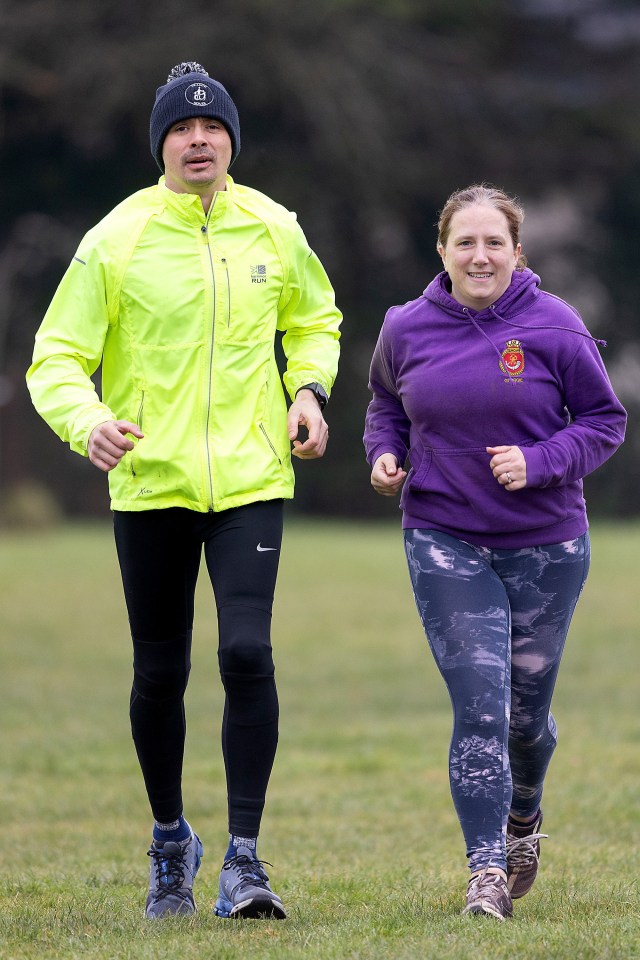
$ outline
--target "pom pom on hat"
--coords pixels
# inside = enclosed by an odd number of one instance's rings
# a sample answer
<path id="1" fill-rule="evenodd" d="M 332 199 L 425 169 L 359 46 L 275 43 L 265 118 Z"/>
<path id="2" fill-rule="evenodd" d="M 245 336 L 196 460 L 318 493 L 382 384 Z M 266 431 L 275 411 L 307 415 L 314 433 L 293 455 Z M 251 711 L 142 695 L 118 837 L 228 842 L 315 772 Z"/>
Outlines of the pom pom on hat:
<path id="1" fill-rule="evenodd" d="M 199 116 L 211 117 L 223 123 L 229 134 L 232 145 L 231 164 L 240 152 L 240 132 L 238 112 L 232 99 L 222 84 L 211 78 L 205 68 L 195 61 L 187 61 L 174 66 L 168 75 L 166 84 L 158 88 L 150 120 L 150 140 L 151 152 L 163 172 L 162 149 L 165 136 L 173 125 L 181 120 Z"/>
<path id="2" fill-rule="evenodd" d="M 209 76 L 208 71 L 201 65 L 197 62 L 193 61 L 184 61 L 179 64 L 174 66 L 170 71 L 167 77 L 167 84 L 171 81 L 182 77 L 189 73 L 199 73 L 206 76 Z"/>

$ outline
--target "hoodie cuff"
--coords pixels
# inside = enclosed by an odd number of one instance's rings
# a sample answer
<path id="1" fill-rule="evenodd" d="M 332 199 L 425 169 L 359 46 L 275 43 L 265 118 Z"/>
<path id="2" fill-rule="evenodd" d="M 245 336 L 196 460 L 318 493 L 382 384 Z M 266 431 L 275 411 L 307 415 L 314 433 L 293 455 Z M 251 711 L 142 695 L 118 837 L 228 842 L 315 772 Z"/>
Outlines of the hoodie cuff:
<path id="1" fill-rule="evenodd" d="M 547 476 L 546 461 L 543 449 L 540 445 L 535 445 L 530 447 L 521 448 L 526 462 L 526 482 L 528 487 L 545 487 L 547 484 Z"/>

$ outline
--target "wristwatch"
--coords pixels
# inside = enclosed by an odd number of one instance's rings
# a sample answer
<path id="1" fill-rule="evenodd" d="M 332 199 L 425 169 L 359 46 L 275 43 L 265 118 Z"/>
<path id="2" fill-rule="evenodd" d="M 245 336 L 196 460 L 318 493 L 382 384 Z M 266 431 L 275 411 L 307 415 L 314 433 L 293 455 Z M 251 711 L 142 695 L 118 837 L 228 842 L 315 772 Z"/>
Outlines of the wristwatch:
<path id="1" fill-rule="evenodd" d="M 296 396 L 299 391 L 304 389 L 309 390 L 314 394 L 319 404 L 321 410 L 323 410 L 327 403 L 329 398 L 324 388 L 317 381 L 300 386 L 296 392 Z"/>

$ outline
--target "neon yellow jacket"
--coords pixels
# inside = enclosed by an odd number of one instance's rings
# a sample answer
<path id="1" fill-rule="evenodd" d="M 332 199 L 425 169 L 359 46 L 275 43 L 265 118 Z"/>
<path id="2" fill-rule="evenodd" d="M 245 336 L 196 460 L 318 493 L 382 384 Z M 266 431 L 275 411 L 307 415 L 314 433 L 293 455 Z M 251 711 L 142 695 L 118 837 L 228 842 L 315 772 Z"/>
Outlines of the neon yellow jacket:
<path id="1" fill-rule="evenodd" d="M 39 330 L 27 381 L 34 405 L 53 430 L 77 452 L 86 456 L 89 435 L 99 423 L 116 418 L 137 423 L 145 435 L 109 475 L 111 505 L 114 510 L 134 511 L 179 506 L 203 512 L 230 508 L 258 500 L 292 497 L 294 481 L 286 423 L 287 406 L 275 356 L 275 339 L 279 329 L 288 365 L 283 379 L 291 398 L 306 383 L 319 382 L 329 394 L 337 371 L 340 315 L 325 271 L 309 246 L 293 214 L 258 191 L 236 184 L 229 176 L 226 191 L 216 193 L 206 218 L 198 195 L 173 193 L 163 182 L 128 197 L 85 236 L 56 293 Z M 90 378 L 102 363 L 102 401 Z"/>

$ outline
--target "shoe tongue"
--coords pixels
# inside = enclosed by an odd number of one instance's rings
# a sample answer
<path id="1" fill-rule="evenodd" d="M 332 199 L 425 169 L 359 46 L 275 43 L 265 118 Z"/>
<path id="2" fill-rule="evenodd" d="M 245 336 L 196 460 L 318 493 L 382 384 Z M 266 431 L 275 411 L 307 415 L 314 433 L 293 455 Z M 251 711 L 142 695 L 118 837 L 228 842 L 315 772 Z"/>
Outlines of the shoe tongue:
<path id="1" fill-rule="evenodd" d="M 509 832 L 514 836 L 520 838 L 524 838 L 534 833 L 538 832 L 540 825 L 540 821 L 538 817 L 534 821 L 529 824 L 524 824 L 511 820 L 509 823 Z"/>
<path id="2" fill-rule="evenodd" d="M 239 846 L 237 849 L 237 856 L 245 856 L 252 860 L 256 860 L 255 851 L 248 847 L 244 846 Z"/>
<path id="3" fill-rule="evenodd" d="M 175 841 L 166 841 L 163 843 L 156 843 L 156 849 L 169 856 L 179 854 L 181 853 L 181 848 L 179 844 Z"/>

